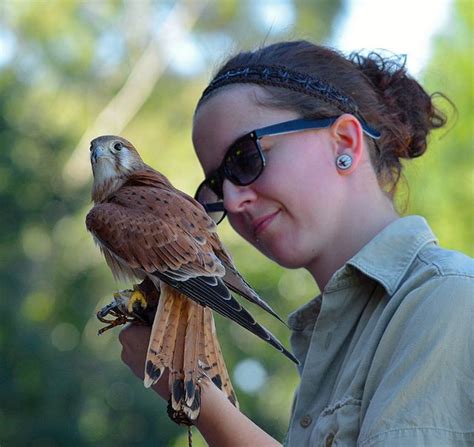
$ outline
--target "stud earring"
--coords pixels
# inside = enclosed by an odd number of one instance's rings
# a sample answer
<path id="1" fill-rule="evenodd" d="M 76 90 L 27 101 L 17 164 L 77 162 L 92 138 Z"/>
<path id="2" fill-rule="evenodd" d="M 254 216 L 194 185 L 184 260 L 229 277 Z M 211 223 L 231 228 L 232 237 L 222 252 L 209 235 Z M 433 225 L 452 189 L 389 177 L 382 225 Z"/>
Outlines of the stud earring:
<path id="1" fill-rule="evenodd" d="M 351 156 L 347 154 L 342 154 L 337 157 L 335 161 L 337 168 L 341 170 L 345 170 L 349 169 L 352 165 L 353 160 Z"/>

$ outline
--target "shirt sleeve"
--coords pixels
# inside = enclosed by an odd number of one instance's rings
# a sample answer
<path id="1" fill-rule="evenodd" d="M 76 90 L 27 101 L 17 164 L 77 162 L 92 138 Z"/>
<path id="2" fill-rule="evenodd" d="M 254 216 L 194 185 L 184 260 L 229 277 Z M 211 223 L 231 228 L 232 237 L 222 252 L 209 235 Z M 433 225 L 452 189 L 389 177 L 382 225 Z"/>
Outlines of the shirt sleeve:
<path id="1" fill-rule="evenodd" d="M 473 356 L 474 324 L 474 277 L 458 275 L 449 275 L 432 278 L 406 295 L 386 329 L 378 347 L 367 379 L 365 392 L 367 405 L 361 423 L 358 445 L 362 447 L 465 446 L 474 445 L 474 360 Z"/>

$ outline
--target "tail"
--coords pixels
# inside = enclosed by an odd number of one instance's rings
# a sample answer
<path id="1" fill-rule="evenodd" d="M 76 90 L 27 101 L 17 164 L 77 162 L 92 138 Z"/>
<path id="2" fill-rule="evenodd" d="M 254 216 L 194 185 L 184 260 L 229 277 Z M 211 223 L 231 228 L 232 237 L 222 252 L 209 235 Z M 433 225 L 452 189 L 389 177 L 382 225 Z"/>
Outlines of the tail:
<path id="1" fill-rule="evenodd" d="M 171 394 L 171 403 L 173 410 L 179 413 L 183 413 L 192 421 L 196 420 L 200 412 L 201 402 L 200 388 L 198 382 L 203 376 L 209 377 L 228 397 L 231 402 L 237 406 L 235 396 L 216 336 L 212 312 L 209 308 L 205 308 L 165 284 L 162 283 L 160 300 L 153 326 L 146 361 L 144 385 L 148 387 L 156 383 L 161 376 L 165 368 L 169 368 L 169 387 Z"/>
<path id="2" fill-rule="evenodd" d="M 218 340 L 212 311 L 210 308 L 206 307 L 202 308 L 204 313 L 204 332 L 205 348 L 204 353 L 205 363 L 202 371 L 213 381 L 216 386 L 224 392 L 233 405 L 239 408 L 237 400 L 224 360 Z"/>

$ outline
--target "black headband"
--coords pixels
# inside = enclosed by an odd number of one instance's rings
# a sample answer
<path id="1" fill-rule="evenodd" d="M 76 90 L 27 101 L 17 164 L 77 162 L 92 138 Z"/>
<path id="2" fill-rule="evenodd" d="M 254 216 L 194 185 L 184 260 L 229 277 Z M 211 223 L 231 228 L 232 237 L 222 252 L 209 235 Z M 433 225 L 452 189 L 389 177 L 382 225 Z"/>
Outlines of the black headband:
<path id="1" fill-rule="evenodd" d="M 283 66 L 275 65 L 270 66 L 262 65 L 248 65 L 229 70 L 214 78 L 202 94 L 201 101 L 213 91 L 226 85 L 237 83 L 253 83 L 259 85 L 265 85 L 284 88 L 300 92 L 301 93 L 319 98 L 331 103 L 343 111 L 350 113 L 358 113 L 358 108 L 354 101 L 323 80 L 291 70 Z"/>
<path id="2" fill-rule="evenodd" d="M 284 66 L 276 65 L 247 65 L 228 70 L 215 77 L 204 91 L 199 101 L 203 101 L 210 93 L 226 85 L 241 83 L 249 83 L 259 85 L 264 85 L 283 88 L 295 91 L 321 99 L 333 105 L 343 112 L 355 115 L 362 123 L 366 125 L 366 121 L 362 118 L 358 107 L 354 100 L 345 95 L 333 86 L 326 82 L 318 78 L 295 71 L 289 69 Z M 380 132 L 371 128 L 371 136 L 376 139 L 380 137 Z"/>

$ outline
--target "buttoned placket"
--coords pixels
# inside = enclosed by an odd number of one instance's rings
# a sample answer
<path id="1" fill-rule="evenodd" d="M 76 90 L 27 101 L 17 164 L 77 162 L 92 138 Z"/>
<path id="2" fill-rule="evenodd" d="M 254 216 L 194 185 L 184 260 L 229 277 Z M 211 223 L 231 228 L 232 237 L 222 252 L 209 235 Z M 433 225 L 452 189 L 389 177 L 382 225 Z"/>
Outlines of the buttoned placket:
<path id="1" fill-rule="evenodd" d="M 295 404 L 293 419 L 299 424 L 291 424 L 292 430 L 289 434 L 289 440 L 295 439 L 299 440 L 304 439 L 308 442 L 313 432 L 317 427 L 319 416 L 329 400 L 336 381 L 337 373 L 344 358 L 344 351 L 348 349 L 344 344 L 353 328 L 369 297 L 366 293 L 366 289 L 358 287 L 359 281 L 354 277 L 352 268 L 348 267 L 335 274 L 322 297 L 321 310 L 314 325 L 306 361 L 301 376 L 301 384 Z"/>
<path id="2" fill-rule="evenodd" d="M 323 376 L 330 366 L 338 352 L 338 346 L 340 341 L 332 340 L 334 330 L 339 321 L 344 319 L 344 310 L 346 306 L 347 297 L 343 289 L 342 291 L 328 294 L 323 294 L 321 311 L 314 327 L 309 349 L 312 352 L 307 354 L 307 361 L 302 372 L 301 382 L 303 386 L 300 388 L 293 417 L 300 422 L 292 425 L 300 431 L 306 431 L 310 429 L 304 437 L 309 439 L 310 434 L 320 413 L 324 407 L 318 406 L 315 402 L 325 401 L 320 397 L 327 394 L 321 387 L 327 388 L 325 381 Z M 304 434 L 295 434 L 298 439 Z"/>

